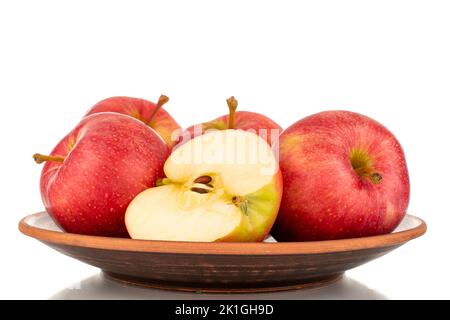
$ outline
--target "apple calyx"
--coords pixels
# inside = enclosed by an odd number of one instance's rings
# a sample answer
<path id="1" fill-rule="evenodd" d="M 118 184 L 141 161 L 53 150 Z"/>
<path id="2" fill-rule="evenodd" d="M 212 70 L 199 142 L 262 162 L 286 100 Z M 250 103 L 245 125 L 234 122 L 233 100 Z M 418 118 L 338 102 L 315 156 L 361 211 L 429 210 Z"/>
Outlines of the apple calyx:
<path id="1" fill-rule="evenodd" d="M 240 196 L 234 196 L 232 199 L 232 203 L 237 207 L 241 209 L 242 212 L 246 215 L 248 215 L 248 209 L 247 211 L 248 205 L 248 200 L 244 198 L 246 197 Z"/>
<path id="2" fill-rule="evenodd" d="M 149 127 L 153 119 L 156 114 L 164 104 L 165 104 L 169 101 L 169 97 L 166 97 L 168 96 L 162 94 L 159 98 L 157 103 L 147 123 L 147 124 Z"/>
<path id="3" fill-rule="evenodd" d="M 370 174 L 370 181 L 371 179 L 372 183 L 377 184 L 381 183 L 382 179 L 382 175 L 377 172 Z"/>
<path id="4" fill-rule="evenodd" d="M 36 163 L 39 164 L 43 163 L 47 161 L 60 162 L 60 163 L 64 162 L 65 158 L 66 157 L 54 156 L 43 155 L 41 154 L 37 153 L 33 155 L 33 158 Z"/>
<path id="5" fill-rule="evenodd" d="M 374 172 L 372 165 L 372 162 L 367 152 L 359 149 L 352 149 L 350 157 L 351 164 L 357 175 L 361 177 L 368 178 L 372 183 L 376 185 L 381 183 L 382 179 L 382 175 L 378 172 Z"/>
<path id="6" fill-rule="evenodd" d="M 233 129 L 235 128 L 234 124 L 235 120 L 235 113 L 238 105 L 238 101 L 233 97 L 235 96 L 232 96 L 226 100 L 229 109 L 228 128 L 229 129 Z"/>

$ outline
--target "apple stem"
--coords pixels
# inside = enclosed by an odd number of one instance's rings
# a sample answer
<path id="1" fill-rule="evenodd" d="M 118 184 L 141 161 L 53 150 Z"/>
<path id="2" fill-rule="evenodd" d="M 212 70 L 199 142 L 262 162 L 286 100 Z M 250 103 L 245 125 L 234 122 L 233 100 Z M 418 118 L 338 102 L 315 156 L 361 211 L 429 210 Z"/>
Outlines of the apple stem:
<path id="1" fill-rule="evenodd" d="M 66 157 L 54 156 L 43 155 L 41 154 L 37 153 L 33 155 L 33 158 L 37 164 L 40 164 L 47 161 L 60 162 L 64 162 L 65 158 Z"/>
<path id="2" fill-rule="evenodd" d="M 166 96 L 162 94 L 159 98 L 159 99 L 147 123 L 149 126 L 154 117 L 161 107 L 169 101 L 169 98 Z"/>
<path id="3" fill-rule="evenodd" d="M 238 101 L 233 97 L 235 96 L 232 96 L 226 100 L 229 108 L 228 128 L 229 129 L 234 129 L 235 115 L 236 110 L 238 105 Z"/>

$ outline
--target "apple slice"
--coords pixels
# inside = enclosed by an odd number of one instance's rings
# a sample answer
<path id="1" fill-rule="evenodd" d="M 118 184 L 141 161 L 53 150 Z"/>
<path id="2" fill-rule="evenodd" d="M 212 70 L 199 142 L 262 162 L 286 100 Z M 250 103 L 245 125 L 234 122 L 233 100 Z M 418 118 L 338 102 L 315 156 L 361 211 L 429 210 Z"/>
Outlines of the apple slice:
<path id="1" fill-rule="evenodd" d="M 240 130 L 221 130 L 197 137 L 176 149 L 164 164 L 164 171 L 167 177 L 160 182 L 160 186 L 145 190 L 132 200 L 126 211 L 125 221 L 128 232 L 133 239 L 184 241 L 262 241 L 268 234 L 276 218 L 282 195 L 282 179 L 275 156 L 266 141 L 253 133 Z"/>

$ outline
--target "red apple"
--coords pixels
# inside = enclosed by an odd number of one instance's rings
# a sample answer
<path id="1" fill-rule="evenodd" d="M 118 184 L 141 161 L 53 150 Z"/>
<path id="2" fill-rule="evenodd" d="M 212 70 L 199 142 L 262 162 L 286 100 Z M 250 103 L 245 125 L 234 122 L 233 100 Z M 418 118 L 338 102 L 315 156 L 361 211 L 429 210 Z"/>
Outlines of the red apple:
<path id="1" fill-rule="evenodd" d="M 49 156 L 35 154 L 34 159 L 39 163 L 46 161 L 41 177 L 40 184 L 41 194 L 46 210 L 63 229 L 68 232 L 101 236 L 128 236 L 124 221 L 124 216 L 128 205 L 135 196 L 147 188 L 155 186 L 156 180 L 163 176 L 163 166 L 170 150 L 158 134 L 141 122 L 128 116 L 107 112 L 92 115 L 83 119 L 76 128 L 60 141 Z"/>
<path id="2" fill-rule="evenodd" d="M 278 241 L 299 241 L 336 239 L 377 235 L 391 232 L 402 220 L 407 210 L 410 192 L 409 178 L 404 153 L 400 144 L 391 132 L 378 122 L 363 115 L 346 111 L 328 111 L 312 115 L 297 122 L 284 131 L 280 137 L 280 167 L 282 172 L 284 189 L 280 211 L 272 233 Z"/>
<path id="3" fill-rule="evenodd" d="M 174 120 L 168 112 L 161 107 L 170 99 L 162 94 L 156 104 L 143 99 L 130 97 L 121 96 L 108 98 L 101 101 L 96 104 L 88 111 L 86 115 L 89 115 L 102 112 L 115 112 L 131 116 L 143 122 L 155 130 L 160 135 L 171 149 L 177 142 L 176 138 L 180 132 L 181 134 L 181 128 L 178 123 Z M 171 137 L 173 133 L 175 137 Z"/>
<path id="4" fill-rule="evenodd" d="M 215 130 L 238 129 L 255 133 L 265 140 L 270 145 L 278 142 L 279 135 L 282 129 L 279 125 L 269 118 L 261 114 L 247 111 L 236 111 L 238 104 L 237 100 L 233 97 L 226 100 L 229 108 L 229 114 L 222 116 L 211 121 L 195 125 L 188 128 L 186 130 L 180 138 L 180 144 L 181 144 L 195 137 L 203 134 L 208 130 Z"/>

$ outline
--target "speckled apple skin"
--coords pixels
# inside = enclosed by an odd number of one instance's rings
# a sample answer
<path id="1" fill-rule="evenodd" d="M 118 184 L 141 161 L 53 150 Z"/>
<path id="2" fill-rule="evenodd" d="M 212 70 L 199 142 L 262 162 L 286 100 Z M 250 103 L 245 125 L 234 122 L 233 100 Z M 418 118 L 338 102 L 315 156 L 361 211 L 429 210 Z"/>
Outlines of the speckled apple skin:
<path id="1" fill-rule="evenodd" d="M 86 115 L 89 115 L 102 112 L 115 112 L 131 116 L 145 123 L 155 130 L 166 142 L 171 149 L 177 142 L 176 133 L 173 140 L 171 135 L 175 132 L 181 133 L 181 128 L 175 120 L 166 110 L 161 107 L 155 115 L 150 123 L 149 122 L 151 116 L 156 106 L 157 105 L 144 99 L 122 96 L 118 96 L 105 99 L 97 103 L 88 111 Z"/>
<path id="2" fill-rule="evenodd" d="M 281 126 L 269 118 L 261 114 L 247 111 L 239 111 L 235 113 L 235 123 L 234 127 L 245 131 L 252 130 L 261 137 L 271 146 L 272 142 L 277 143 L 282 130 Z M 184 133 L 184 139 L 194 138 L 194 137 L 202 134 L 211 127 L 213 129 L 223 130 L 228 128 L 228 115 L 224 115 L 209 122 L 201 124 L 199 124 L 201 130 L 196 135 L 194 130 L 196 126 L 192 126 L 186 129 Z M 181 144 L 185 142 L 180 139 L 179 141 Z M 265 129 L 265 132 L 261 131 L 261 129 Z"/>
<path id="3" fill-rule="evenodd" d="M 141 122 L 128 116 L 115 113 L 99 113 L 84 118 L 74 130 L 61 140 L 51 153 L 52 156 L 66 157 L 63 163 L 53 162 L 46 162 L 42 171 L 40 186 L 42 198 L 46 209 L 56 222 L 67 232 L 103 236 L 128 237 L 124 221 L 124 217 L 127 206 L 136 195 L 146 189 L 155 186 L 156 180 L 163 176 L 163 165 L 169 154 L 169 148 L 153 130 Z"/>
<path id="4" fill-rule="evenodd" d="M 400 144 L 391 132 L 378 122 L 360 114 L 346 111 L 327 111 L 312 115 L 297 122 L 285 130 L 280 137 L 280 166 L 283 176 L 284 191 L 279 214 L 271 234 L 279 241 L 294 241 L 325 240 L 369 236 L 391 232 L 402 220 L 408 207 L 410 192 L 410 183 L 404 153 Z M 380 184 L 376 185 L 366 178 L 360 176 L 353 170 L 349 156 L 352 148 L 360 148 L 367 151 L 371 159 L 373 167 L 383 178 Z"/>

